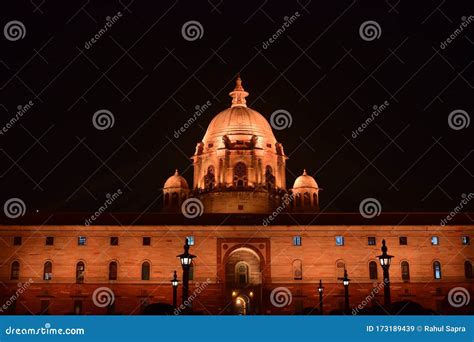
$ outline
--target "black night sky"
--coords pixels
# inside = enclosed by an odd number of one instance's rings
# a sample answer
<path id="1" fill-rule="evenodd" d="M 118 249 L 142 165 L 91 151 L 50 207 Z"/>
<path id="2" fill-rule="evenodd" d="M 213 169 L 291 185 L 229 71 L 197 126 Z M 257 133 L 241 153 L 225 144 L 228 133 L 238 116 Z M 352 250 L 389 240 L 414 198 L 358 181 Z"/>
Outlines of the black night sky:
<path id="1" fill-rule="evenodd" d="M 302 0 L 297 2 L 243 1 L 40 1 L 2 1 L 0 48 L 0 126 L 4 127 L 15 116 L 17 105 L 35 104 L 0 136 L 0 174 L 1 204 L 13 197 L 22 198 L 29 211 L 92 211 L 104 202 L 106 194 L 122 189 L 124 193 L 114 204 L 112 211 L 159 211 L 162 203 L 161 187 L 177 167 L 192 185 L 191 157 L 213 115 L 230 106 L 229 92 L 233 89 L 235 76 L 240 72 L 245 89 L 249 92 L 248 105 L 268 118 L 275 110 L 284 109 L 292 115 L 292 127 L 274 132 L 288 156 L 287 187 L 291 188 L 294 179 L 306 168 L 324 190 L 319 194 L 323 211 L 357 211 L 360 201 L 368 197 L 378 198 L 384 211 L 451 211 L 462 199 L 461 195 L 473 192 L 473 123 L 463 129 L 452 129 L 448 123 L 449 113 L 463 109 L 464 120 L 473 116 L 473 70 L 474 18 L 443 50 L 440 45 L 474 14 L 473 1 L 320 1 Z M 102 108 L 113 112 L 114 126 L 105 130 L 97 130 L 92 123 L 93 114 Z M 201 38 L 190 42 L 182 37 L 182 25 L 191 20 L 199 22 L 203 29 Z M 13 20 L 21 21 L 26 31 L 24 38 L 13 41 L 6 38 L 3 28 Z M 367 41 L 360 38 L 359 29 L 365 21 L 375 21 L 381 28 L 380 37 Z M 177 139 L 173 135 L 193 114 L 197 105 L 203 106 L 209 100 L 212 105 Z M 390 103 L 355 139 L 351 135 L 371 114 L 373 106 Z M 122 15 L 88 50 L 84 47 L 119 10 Z M 272 44 L 262 47 L 296 11 L 299 15 Z"/>

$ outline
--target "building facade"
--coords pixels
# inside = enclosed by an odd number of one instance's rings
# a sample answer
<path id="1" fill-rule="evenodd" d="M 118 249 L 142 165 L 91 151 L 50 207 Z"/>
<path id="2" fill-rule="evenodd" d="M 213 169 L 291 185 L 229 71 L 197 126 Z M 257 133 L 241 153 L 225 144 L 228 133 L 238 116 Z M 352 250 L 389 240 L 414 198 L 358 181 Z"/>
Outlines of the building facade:
<path id="1" fill-rule="evenodd" d="M 346 270 L 350 279 L 349 302 L 351 308 L 375 306 L 383 301 L 384 282 L 378 257 L 384 239 L 393 258 L 390 270 L 392 302 L 415 302 L 438 313 L 457 314 L 473 312 L 472 300 L 459 307 L 452 305 L 451 290 L 460 288 L 472 298 L 474 251 L 471 244 L 474 226 L 468 214 L 459 213 L 445 225 L 440 225 L 447 213 L 383 213 L 371 219 L 362 217 L 359 213 L 319 213 L 319 184 L 305 171 L 288 189 L 285 172 L 286 158 L 282 144 L 275 139 L 270 125 L 262 115 L 246 106 L 246 93 L 239 78 L 231 94 L 232 106 L 220 113 L 212 120 L 204 137 L 197 145 L 192 159 L 194 170 L 192 187 L 177 171 L 164 183 L 163 194 L 164 212 L 153 214 L 100 213 L 91 224 L 87 214 L 32 214 L 13 220 L 3 218 L 0 230 L 0 314 L 141 314 L 150 303 L 173 303 L 171 281 L 175 269 L 181 279 L 181 268 L 177 255 L 182 253 L 185 239 L 190 243 L 192 253 L 196 255 L 191 270 L 190 300 L 193 310 L 207 314 L 291 314 L 319 308 L 319 281 L 324 285 L 324 312 L 343 310 L 345 301 L 342 279 Z M 190 202 L 195 206 L 191 213 L 186 210 Z"/>

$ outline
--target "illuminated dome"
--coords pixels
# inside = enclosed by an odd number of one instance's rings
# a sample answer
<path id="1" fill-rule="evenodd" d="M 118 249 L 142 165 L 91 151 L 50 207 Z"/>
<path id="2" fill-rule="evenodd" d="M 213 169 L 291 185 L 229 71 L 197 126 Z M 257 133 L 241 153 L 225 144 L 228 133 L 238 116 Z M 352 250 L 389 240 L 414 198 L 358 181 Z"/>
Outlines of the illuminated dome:
<path id="1" fill-rule="evenodd" d="M 220 144 L 225 135 L 231 142 L 242 140 L 248 140 L 255 136 L 265 142 L 265 144 L 275 144 L 276 140 L 274 136 L 270 125 L 263 115 L 254 110 L 247 107 L 245 98 L 249 94 L 243 89 L 240 77 L 236 80 L 236 88 L 229 94 L 232 98 L 232 106 L 216 115 L 210 123 L 203 139 L 204 144 Z"/>
<path id="2" fill-rule="evenodd" d="M 302 175 L 297 178 L 296 179 L 293 186 L 293 189 L 304 188 L 313 188 L 318 189 L 318 185 L 313 177 L 307 174 L 306 170 L 304 170 Z"/>
<path id="3" fill-rule="evenodd" d="M 179 189 L 189 189 L 188 183 L 187 182 L 185 178 L 184 178 L 180 175 L 179 174 L 178 170 L 175 170 L 175 174 L 167 179 L 167 180 L 164 185 L 164 189 L 170 189 L 174 188 Z"/>

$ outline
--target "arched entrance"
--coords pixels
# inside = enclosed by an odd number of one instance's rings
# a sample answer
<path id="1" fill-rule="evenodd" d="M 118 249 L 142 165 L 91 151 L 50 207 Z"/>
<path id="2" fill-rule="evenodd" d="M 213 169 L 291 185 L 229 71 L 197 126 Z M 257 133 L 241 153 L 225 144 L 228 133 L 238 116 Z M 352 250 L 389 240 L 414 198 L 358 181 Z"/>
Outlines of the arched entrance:
<path id="1" fill-rule="evenodd" d="M 254 314 L 259 313 L 260 309 L 261 288 L 262 282 L 261 268 L 262 262 L 260 255 L 250 247 L 238 247 L 229 253 L 225 260 L 225 266 L 226 296 L 230 302 L 229 308 L 232 308 L 231 313 L 241 315 Z"/>

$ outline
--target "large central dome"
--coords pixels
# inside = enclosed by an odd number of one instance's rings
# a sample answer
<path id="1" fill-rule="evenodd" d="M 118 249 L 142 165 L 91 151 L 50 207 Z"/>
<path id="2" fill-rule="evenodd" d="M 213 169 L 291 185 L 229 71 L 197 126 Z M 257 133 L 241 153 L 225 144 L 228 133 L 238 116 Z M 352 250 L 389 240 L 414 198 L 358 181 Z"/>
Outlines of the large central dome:
<path id="1" fill-rule="evenodd" d="M 235 89 L 229 94 L 232 98 L 232 106 L 215 116 L 209 125 L 203 140 L 205 144 L 213 144 L 221 142 L 223 137 L 226 136 L 232 141 L 237 140 L 248 140 L 254 136 L 261 138 L 266 143 L 274 145 L 276 141 L 270 125 L 263 115 L 254 110 L 247 107 L 245 97 L 249 95 L 242 87 L 241 79 L 238 77 Z"/>

